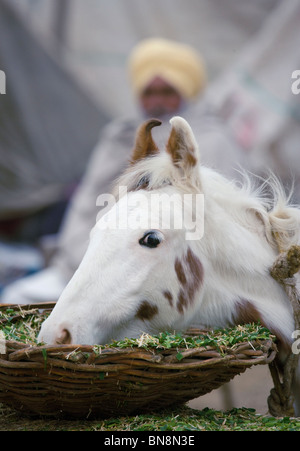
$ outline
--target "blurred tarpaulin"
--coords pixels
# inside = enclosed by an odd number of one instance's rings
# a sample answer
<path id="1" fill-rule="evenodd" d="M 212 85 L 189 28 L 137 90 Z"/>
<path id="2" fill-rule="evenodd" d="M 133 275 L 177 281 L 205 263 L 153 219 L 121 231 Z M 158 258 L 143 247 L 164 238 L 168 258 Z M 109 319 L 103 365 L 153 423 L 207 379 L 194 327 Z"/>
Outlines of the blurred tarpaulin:
<path id="1" fill-rule="evenodd" d="M 48 54 L 5 1 L 0 0 L 0 69 L 6 73 L 6 95 L 0 95 L 0 220 L 13 218 L 18 215 L 36 211 L 62 199 L 69 185 L 79 180 L 83 173 L 92 150 L 98 140 L 100 130 L 107 122 L 108 118 L 84 92 L 61 65 Z"/>

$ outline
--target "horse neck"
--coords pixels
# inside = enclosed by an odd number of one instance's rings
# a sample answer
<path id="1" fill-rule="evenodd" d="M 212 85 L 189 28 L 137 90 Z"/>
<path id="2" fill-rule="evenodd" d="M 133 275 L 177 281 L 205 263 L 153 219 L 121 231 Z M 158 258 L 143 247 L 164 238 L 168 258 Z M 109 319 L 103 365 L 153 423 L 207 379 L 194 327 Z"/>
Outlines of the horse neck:
<path id="1" fill-rule="evenodd" d="M 269 271 L 275 260 L 277 254 L 276 249 L 271 247 L 263 233 L 262 225 L 253 212 L 249 228 L 244 225 L 244 217 L 240 222 L 227 206 L 206 198 L 204 236 L 197 244 L 197 256 L 202 260 L 204 269 L 204 281 L 202 290 L 199 294 L 196 317 L 200 323 L 210 327 L 223 327 L 236 324 L 259 321 L 279 336 L 285 341 L 290 340 L 290 333 L 293 328 L 293 318 L 284 289 L 270 276 Z"/>

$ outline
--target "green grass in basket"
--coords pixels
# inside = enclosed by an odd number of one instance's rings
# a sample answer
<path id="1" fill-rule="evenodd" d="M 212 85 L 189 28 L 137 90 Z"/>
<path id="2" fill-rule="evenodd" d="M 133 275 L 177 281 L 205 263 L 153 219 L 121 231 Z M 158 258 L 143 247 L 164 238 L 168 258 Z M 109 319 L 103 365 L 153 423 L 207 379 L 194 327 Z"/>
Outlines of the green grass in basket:
<path id="1" fill-rule="evenodd" d="M 37 345 L 37 335 L 40 329 L 42 323 L 46 317 L 45 315 L 41 315 L 37 309 L 34 309 L 27 311 L 21 309 L 17 310 L 11 309 L 9 308 L 4 311 L 0 311 L 0 330 L 4 333 L 6 340 L 18 341 L 23 343 Z M 15 319 L 16 317 L 20 317 L 16 320 Z"/>
<path id="2" fill-rule="evenodd" d="M 139 347 L 145 349 L 193 348 L 210 346 L 219 349 L 231 348 L 239 343 L 244 342 L 250 342 L 258 340 L 266 340 L 275 338 L 268 329 L 264 328 L 258 323 L 245 324 L 246 325 L 223 329 L 218 329 L 210 332 L 206 332 L 196 336 L 190 337 L 184 336 L 180 333 L 172 333 L 166 332 L 155 335 L 142 334 L 139 338 L 135 339 L 126 338 L 121 341 L 115 341 L 104 346 L 95 345 L 94 352 L 101 352 L 101 349 L 108 348 L 130 348 Z M 16 311 L 8 308 L 6 311 L 0 311 L 0 328 L 4 333 L 6 339 L 21 342 L 28 344 L 37 345 L 37 336 L 42 323 L 47 316 L 41 315 L 37 309 L 33 309 L 29 311 L 24 311 L 20 310 Z M 16 316 L 20 316 L 17 320 L 13 320 Z M 1 319 L 5 321 L 1 325 Z M 180 354 L 178 358 L 180 361 Z"/>
<path id="3" fill-rule="evenodd" d="M 146 334 L 141 335 L 138 339 L 127 339 L 120 341 L 116 341 L 109 345 L 109 347 L 116 347 L 120 348 L 125 347 L 133 347 L 137 346 L 145 348 L 167 349 L 172 348 L 191 348 L 211 346 L 220 349 L 224 347 L 230 348 L 239 343 L 243 342 L 269 339 L 273 337 L 269 330 L 256 323 L 246 324 L 246 325 L 223 329 L 219 329 L 209 332 L 202 333 L 199 335 L 191 337 L 187 337 L 180 333 L 172 333 L 166 332 L 153 336 Z"/>

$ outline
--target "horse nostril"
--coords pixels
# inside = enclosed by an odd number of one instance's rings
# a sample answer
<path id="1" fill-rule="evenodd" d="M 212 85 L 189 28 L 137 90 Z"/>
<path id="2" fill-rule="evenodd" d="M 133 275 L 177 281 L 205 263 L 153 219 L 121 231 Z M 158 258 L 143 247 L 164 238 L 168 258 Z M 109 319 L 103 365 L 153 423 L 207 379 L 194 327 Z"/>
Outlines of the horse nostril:
<path id="1" fill-rule="evenodd" d="M 56 344 L 71 344 L 71 340 L 72 341 L 70 332 L 66 329 L 63 329 L 60 334 L 56 339 Z"/>

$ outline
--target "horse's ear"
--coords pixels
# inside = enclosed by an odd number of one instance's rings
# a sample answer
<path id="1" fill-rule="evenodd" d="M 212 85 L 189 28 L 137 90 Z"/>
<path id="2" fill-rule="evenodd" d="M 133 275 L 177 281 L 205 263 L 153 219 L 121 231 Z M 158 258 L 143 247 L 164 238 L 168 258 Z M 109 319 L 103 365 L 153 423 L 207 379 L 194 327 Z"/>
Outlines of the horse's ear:
<path id="1" fill-rule="evenodd" d="M 177 116 L 170 120 L 172 127 L 166 149 L 170 155 L 175 166 L 182 169 L 185 174 L 190 174 L 194 169 L 198 168 L 199 161 L 199 157 L 198 146 L 192 130 L 190 126 L 185 119 Z"/>
<path id="2" fill-rule="evenodd" d="M 134 149 L 132 153 L 131 160 L 131 165 L 142 159 L 155 154 L 156 154 L 160 151 L 153 140 L 152 136 L 151 131 L 153 127 L 159 126 L 163 123 L 157 119 L 151 119 L 144 122 L 139 128 L 136 135 L 136 140 Z"/>

